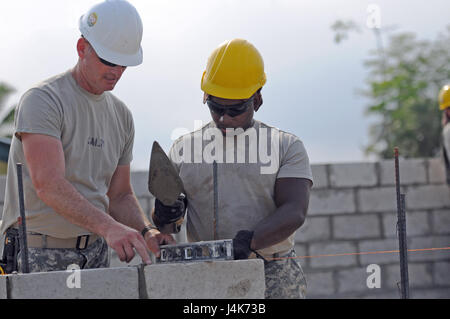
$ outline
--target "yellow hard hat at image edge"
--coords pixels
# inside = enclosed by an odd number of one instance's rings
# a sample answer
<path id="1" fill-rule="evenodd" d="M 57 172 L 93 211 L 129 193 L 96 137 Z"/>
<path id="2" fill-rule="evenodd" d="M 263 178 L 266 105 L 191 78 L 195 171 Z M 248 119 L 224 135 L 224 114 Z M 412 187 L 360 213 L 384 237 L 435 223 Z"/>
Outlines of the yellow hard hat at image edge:
<path id="1" fill-rule="evenodd" d="M 448 85 L 446 85 L 440 90 L 438 99 L 439 101 L 439 106 L 440 110 L 443 110 L 450 107 L 450 84 Z"/>
<path id="2" fill-rule="evenodd" d="M 257 49 L 250 43 L 243 39 L 234 39 L 225 42 L 218 46 L 211 54 L 208 59 L 207 65 L 201 80 L 201 89 L 207 94 L 226 99 L 248 99 L 260 88 L 266 83 L 266 75 L 264 71 L 264 63 L 262 57 Z"/>

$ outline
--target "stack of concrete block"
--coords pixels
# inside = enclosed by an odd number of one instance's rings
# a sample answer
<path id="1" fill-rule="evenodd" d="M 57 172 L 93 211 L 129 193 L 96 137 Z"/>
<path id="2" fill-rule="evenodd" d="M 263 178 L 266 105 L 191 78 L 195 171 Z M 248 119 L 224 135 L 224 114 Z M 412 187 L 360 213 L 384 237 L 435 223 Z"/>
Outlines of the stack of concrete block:
<path id="1" fill-rule="evenodd" d="M 58 271 L 42 273 L 20 274 L 14 274 L 0 277 L 0 299 L 238 299 L 264 299 L 265 282 L 263 261 L 259 260 L 245 260 L 243 261 L 229 261 L 199 262 L 168 264 L 154 264 L 144 267 L 138 266 L 98 269 Z"/>
<path id="2" fill-rule="evenodd" d="M 311 194 L 308 217 L 305 223 L 296 233 L 296 246 L 297 254 L 306 258 L 299 258 L 308 279 L 308 298 L 400 298 L 398 286 L 400 279 L 399 254 L 394 252 L 378 253 L 385 251 L 395 251 L 399 249 L 396 227 L 397 213 L 394 160 L 386 160 L 381 162 L 367 163 L 349 163 L 316 165 L 312 166 L 315 184 Z M 441 160 L 437 159 L 410 159 L 400 160 L 401 192 L 406 194 L 407 243 L 408 249 L 441 248 L 450 247 L 450 189 L 445 182 L 445 169 Z M 412 298 L 450 298 L 450 250 L 441 250 L 408 252 L 409 266 L 410 294 Z M 368 288 L 367 279 L 372 273 L 366 268 L 373 263 L 380 266 L 381 288 Z M 313 257 L 320 255 L 340 255 L 332 256 Z"/>

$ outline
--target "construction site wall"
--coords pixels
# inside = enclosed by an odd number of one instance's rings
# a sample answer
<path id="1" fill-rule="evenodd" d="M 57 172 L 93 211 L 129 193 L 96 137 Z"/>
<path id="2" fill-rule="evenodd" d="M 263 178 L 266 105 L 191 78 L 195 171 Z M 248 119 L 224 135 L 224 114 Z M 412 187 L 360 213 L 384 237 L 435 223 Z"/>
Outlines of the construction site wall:
<path id="1" fill-rule="evenodd" d="M 306 223 L 296 232 L 296 251 L 308 282 L 307 298 L 400 298 L 400 272 L 397 230 L 397 209 L 394 166 L 394 160 L 384 160 L 377 162 L 364 162 L 312 165 L 314 181 Z M 438 158 L 423 159 L 419 158 L 400 160 L 401 193 L 406 194 L 406 208 L 409 281 L 411 298 L 450 298 L 450 189 L 445 180 L 445 170 L 442 160 Z M 147 189 L 148 172 L 132 172 L 133 188 L 144 211 L 149 215 L 155 201 Z M 5 177 L 0 177 L 0 203 L 3 204 Z M 111 267 L 124 267 L 113 253 Z"/>

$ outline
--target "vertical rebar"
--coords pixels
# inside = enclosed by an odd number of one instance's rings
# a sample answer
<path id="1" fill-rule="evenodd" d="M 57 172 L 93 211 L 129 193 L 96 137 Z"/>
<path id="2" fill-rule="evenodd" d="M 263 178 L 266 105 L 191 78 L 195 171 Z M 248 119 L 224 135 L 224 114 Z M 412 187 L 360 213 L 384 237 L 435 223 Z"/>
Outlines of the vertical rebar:
<path id="1" fill-rule="evenodd" d="M 401 207 L 399 219 L 398 223 L 399 245 L 400 256 L 401 278 L 401 291 L 402 299 L 409 299 L 409 286 L 408 265 L 407 244 L 406 237 L 407 239 L 406 232 L 406 225 L 405 202 L 405 195 L 401 193 Z"/>
<path id="2" fill-rule="evenodd" d="M 217 162 L 213 160 L 213 180 L 214 204 L 214 208 L 213 227 L 214 227 L 213 234 L 214 240 L 217 240 L 217 224 L 218 204 L 218 190 L 217 171 Z"/>
<path id="3" fill-rule="evenodd" d="M 400 267 L 401 283 L 401 295 L 402 299 L 409 299 L 409 286 L 408 265 L 407 246 L 406 223 L 405 200 L 405 194 L 400 193 L 399 161 L 398 157 L 399 155 L 398 148 L 396 147 L 394 148 L 395 170 L 396 192 L 397 196 L 397 219 L 398 217 L 397 225 L 399 244 Z"/>
<path id="4" fill-rule="evenodd" d="M 19 233 L 20 250 L 21 254 L 22 266 L 22 273 L 29 273 L 28 252 L 27 240 L 26 233 L 27 231 L 26 226 L 26 222 L 24 204 L 23 182 L 22 175 L 22 170 L 23 164 L 17 162 L 16 166 L 17 170 L 18 185 L 19 205 L 20 212 Z"/>

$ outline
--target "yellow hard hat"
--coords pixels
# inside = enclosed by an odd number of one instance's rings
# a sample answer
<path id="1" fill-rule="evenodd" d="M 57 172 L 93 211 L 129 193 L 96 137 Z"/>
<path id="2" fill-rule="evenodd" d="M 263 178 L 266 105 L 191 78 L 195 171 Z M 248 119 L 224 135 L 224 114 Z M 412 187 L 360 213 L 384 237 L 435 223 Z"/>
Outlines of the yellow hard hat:
<path id="1" fill-rule="evenodd" d="M 450 107 L 450 85 L 446 85 L 440 90 L 438 99 L 439 101 L 439 106 L 440 110 L 443 110 Z"/>
<path id="2" fill-rule="evenodd" d="M 223 43 L 213 51 L 208 60 L 207 65 L 202 77 L 201 84 L 201 89 L 207 94 L 226 99 L 248 99 L 260 88 L 266 83 L 266 75 L 264 72 L 264 63 L 262 57 L 258 51 L 252 44 L 245 40 L 241 39 L 234 39 Z"/>

